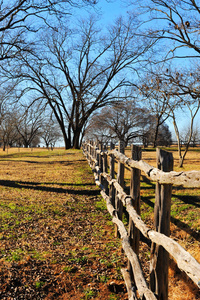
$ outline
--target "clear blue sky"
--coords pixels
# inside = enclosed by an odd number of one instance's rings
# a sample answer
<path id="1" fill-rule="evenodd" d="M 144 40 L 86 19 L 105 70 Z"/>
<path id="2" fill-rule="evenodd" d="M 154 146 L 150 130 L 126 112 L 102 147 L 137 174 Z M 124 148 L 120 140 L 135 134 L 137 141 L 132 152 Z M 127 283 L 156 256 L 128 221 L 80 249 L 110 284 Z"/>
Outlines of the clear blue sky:
<path id="1" fill-rule="evenodd" d="M 101 7 L 102 13 L 102 17 L 106 20 L 104 21 L 109 23 L 111 22 L 119 16 L 125 14 L 127 10 L 127 8 L 123 2 L 119 0 L 111 0 L 113 1 L 108 3 L 106 0 L 100 0 L 99 3 L 99 7 Z"/>

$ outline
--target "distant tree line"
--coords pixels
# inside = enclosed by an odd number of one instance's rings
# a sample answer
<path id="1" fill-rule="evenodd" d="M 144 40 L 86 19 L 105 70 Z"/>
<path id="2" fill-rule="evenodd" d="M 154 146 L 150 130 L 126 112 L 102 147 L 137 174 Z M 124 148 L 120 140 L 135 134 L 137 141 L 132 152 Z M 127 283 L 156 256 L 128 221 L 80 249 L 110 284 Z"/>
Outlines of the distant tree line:
<path id="1" fill-rule="evenodd" d="M 11 108 L 13 109 L 2 109 L 0 119 L 0 145 L 5 152 L 6 147 L 37 147 L 42 144 L 49 148 L 53 149 L 55 145 L 59 140 L 62 136 L 59 126 L 51 114 L 47 115 L 43 107 L 37 103 L 34 105 L 17 108 L 16 106 L 14 111 L 12 105 Z"/>

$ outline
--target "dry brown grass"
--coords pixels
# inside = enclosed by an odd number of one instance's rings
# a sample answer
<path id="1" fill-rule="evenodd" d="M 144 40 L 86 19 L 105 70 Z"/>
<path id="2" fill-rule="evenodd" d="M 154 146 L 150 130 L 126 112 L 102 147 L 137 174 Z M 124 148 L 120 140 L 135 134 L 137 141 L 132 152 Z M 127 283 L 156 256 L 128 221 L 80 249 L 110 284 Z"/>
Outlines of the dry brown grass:
<path id="1" fill-rule="evenodd" d="M 113 238 L 114 229 L 104 203 L 99 195 L 99 190 L 94 183 L 93 175 L 80 151 L 58 149 L 51 151 L 44 149 L 9 149 L 8 153 L 0 150 L 0 223 L 1 227 L 0 236 L 1 247 L 0 258 L 0 299 L 72 299 L 76 300 L 87 299 L 127 299 L 124 283 L 120 273 L 120 268 L 127 260 L 121 252 L 120 241 Z M 198 217 L 200 217 L 199 190 L 174 190 L 172 199 L 173 217 L 171 228 L 171 235 L 183 246 L 200 262 L 200 246 L 199 235 L 200 225 Z M 173 300 L 186 299 L 198 299 L 200 295 L 197 288 L 177 268 L 172 261 L 169 274 L 170 279 L 169 294 L 169 299 Z M 142 216 L 149 226 L 153 226 L 153 210 L 154 186 L 142 182 L 141 192 L 142 196 Z M 148 274 L 149 270 L 148 260 L 149 248 L 141 242 L 141 257 L 145 273 Z M 151 164 L 155 165 L 155 152 L 143 152 L 143 159 Z M 197 168 L 199 154 L 188 154 L 188 163 L 193 162 Z M 113 280 L 119 289 L 119 294 L 113 293 L 110 284 Z M 184 211 L 182 205 L 186 205 Z"/>
<path id="2" fill-rule="evenodd" d="M 99 195 L 99 190 L 94 183 L 93 175 L 83 157 L 81 151 L 71 150 L 67 151 L 61 150 L 48 151 L 44 149 L 23 150 L 9 149 L 8 153 L 0 153 L 0 274 L 0 299 L 26 299 L 89 299 L 94 296 L 98 299 L 117 299 L 121 297 L 126 300 L 125 286 L 120 273 L 120 267 L 123 263 L 123 255 L 119 256 L 120 252 L 119 241 L 113 239 L 113 227 L 103 201 Z M 114 294 L 109 285 L 113 280 L 119 289 L 119 294 Z"/>

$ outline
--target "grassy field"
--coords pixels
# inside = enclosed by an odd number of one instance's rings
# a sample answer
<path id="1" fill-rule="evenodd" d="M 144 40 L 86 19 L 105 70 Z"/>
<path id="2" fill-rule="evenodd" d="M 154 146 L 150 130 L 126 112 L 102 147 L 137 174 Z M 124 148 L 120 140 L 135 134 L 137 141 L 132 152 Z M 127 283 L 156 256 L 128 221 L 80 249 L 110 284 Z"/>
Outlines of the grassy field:
<path id="1" fill-rule="evenodd" d="M 114 238 L 114 228 L 98 189 L 94 183 L 93 175 L 84 158 L 81 151 L 57 149 L 51 152 L 45 149 L 10 149 L 6 152 L 0 151 L 0 299 L 101 299 L 127 299 L 126 289 L 119 269 L 127 263 L 121 248 L 120 240 Z M 173 189 L 171 228 L 171 235 L 200 262 L 200 191 L 195 189 Z M 199 299 L 200 295 L 198 291 L 171 262 L 170 275 L 170 299 Z M 142 217 L 149 226 L 153 226 L 154 184 L 142 180 L 141 192 L 142 208 L 141 213 Z M 199 164 L 200 152 L 189 153 L 184 169 L 197 169 Z M 144 267 L 148 272 L 149 262 L 149 248 L 141 242 L 142 253 L 140 258 Z M 155 164 L 155 152 L 146 150 L 143 154 L 143 159 L 153 165 Z M 127 171 L 125 180 L 128 186 L 129 176 Z M 175 274 L 177 279 L 173 279 Z"/>

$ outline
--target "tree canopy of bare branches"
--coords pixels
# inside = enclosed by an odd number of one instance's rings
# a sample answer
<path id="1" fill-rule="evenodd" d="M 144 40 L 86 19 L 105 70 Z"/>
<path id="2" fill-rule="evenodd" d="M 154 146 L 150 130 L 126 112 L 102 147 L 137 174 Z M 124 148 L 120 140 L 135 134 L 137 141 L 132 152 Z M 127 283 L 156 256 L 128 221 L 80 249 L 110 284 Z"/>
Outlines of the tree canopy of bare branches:
<path id="1" fill-rule="evenodd" d="M 179 162 L 179 166 L 182 167 L 187 152 L 192 138 L 193 133 L 194 121 L 200 107 L 200 96 L 199 71 L 198 66 L 194 69 L 196 70 L 179 69 L 179 71 L 173 70 L 168 68 L 163 70 L 163 72 L 159 71 L 155 71 L 151 73 L 150 80 L 144 84 L 141 88 L 142 94 L 146 96 L 149 101 L 154 103 L 155 109 L 160 112 L 158 116 L 162 121 L 162 116 L 165 116 L 165 119 L 169 118 L 172 120 L 178 144 Z M 179 111 L 179 114 L 184 112 L 187 109 L 189 116 L 188 121 L 190 122 L 189 129 L 190 127 L 187 137 L 187 141 L 185 144 L 185 150 L 182 156 L 181 149 L 181 143 L 180 130 L 177 121 L 177 111 Z"/>
<path id="2" fill-rule="evenodd" d="M 147 0 L 143 1 L 131 1 L 132 4 L 134 4 L 134 8 L 137 7 L 142 17 L 144 30 L 143 34 L 151 36 L 161 41 L 164 41 L 166 46 L 168 43 L 168 51 L 165 49 L 164 53 L 165 59 L 168 58 L 170 59 L 175 57 L 182 58 L 195 57 L 199 57 L 200 52 L 199 23 L 200 10 L 199 1 L 193 0 L 167 0 L 169 1 L 161 0 Z M 184 49 L 189 50 L 185 52 Z"/>
<path id="3" fill-rule="evenodd" d="M 8 1 L 2 0 L 0 2 L 0 48 L 1 52 L 0 56 L 0 60 L 12 59 L 19 55 L 23 51 L 30 51 L 31 49 L 30 44 L 33 37 L 30 33 L 38 32 L 42 27 L 44 30 L 44 26 L 51 27 L 55 26 L 55 18 L 59 19 L 63 16 L 70 13 L 70 7 L 74 6 L 78 6 L 78 7 L 89 4 L 91 5 L 97 2 L 93 0 L 52 0 L 54 1 L 46 0 L 47 1 L 39 0 L 12 0 Z M 28 31 L 29 35 L 26 35 Z"/>
<path id="4" fill-rule="evenodd" d="M 138 38 L 134 35 L 137 28 L 136 18 L 132 17 L 125 21 L 121 18 L 106 32 L 98 28 L 96 20 L 92 17 L 87 20 L 83 20 L 78 24 L 78 28 L 62 27 L 55 30 L 50 30 L 47 35 L 42 37 L 45 45 L 41 50 L 41 56 L 39 52 L 29 54 L 20 58 L 21 68 L 20 73 L 15 74 L 16 78 L 20 77 L 26 80 L 27 87 L 26 91 L 32 92 L 34 90 L 51 108 L 61 128 L 65 143 L 66 148 L 74 147 L 79 149 L 80 145 L 81 136 L 84 132 L 85 126 L 89 118 L 94 111 L 108 104 L 119 100 L 116 93 L 118 89 L 125 86 L 128 81 L 125 71 L 127 67 L 132 67 L 138 63 L 138 59 L 142 58 L 151 46 L 151 42 L 144 38 Z"/>

